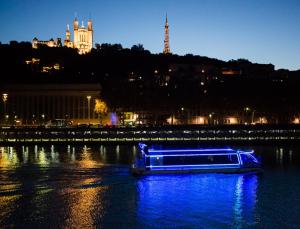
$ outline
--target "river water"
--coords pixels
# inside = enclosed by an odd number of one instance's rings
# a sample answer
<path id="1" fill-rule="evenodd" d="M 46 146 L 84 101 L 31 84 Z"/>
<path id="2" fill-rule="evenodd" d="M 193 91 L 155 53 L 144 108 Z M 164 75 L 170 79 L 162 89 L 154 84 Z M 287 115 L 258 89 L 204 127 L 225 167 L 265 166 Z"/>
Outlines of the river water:
<path id="1" fill-rule="evenodd" d="M 161 175 L 138 177 L 132 176 L 129 171 L 129 166 L 137 152 L 137 147 L 133 145 L 97 146 L 67 146 L 34 146 L 0 147 L 0 228 L 300 228 L 300 146 L 256 146 L 252 147 L 262 158 L 265 171 L 261 174 L 205 174 Z"/>

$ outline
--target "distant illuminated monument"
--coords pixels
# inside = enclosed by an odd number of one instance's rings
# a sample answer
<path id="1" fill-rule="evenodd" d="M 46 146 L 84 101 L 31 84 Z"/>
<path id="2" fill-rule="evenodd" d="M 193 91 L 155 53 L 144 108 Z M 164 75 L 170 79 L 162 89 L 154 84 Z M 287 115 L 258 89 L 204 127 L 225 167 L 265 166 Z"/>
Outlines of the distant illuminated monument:
<path id="1" fill-rule="evenodd" d="M 71 40 L 71 35 L 70 31 L 69 24 L 67 25 L 66 36 L 64 42 L 64 46 L 66 47 L 73 48 L 73 42 Z"/>
<path id="2" fill-rule="evenodd" d="M 84 54 L 90 52 L 92 48 L 93 44 L 93 35 L 92 22 L 89 18 L 87 28 L 85 28 L 83 23 L 82 21 L 82 25 L 79 29 L 77 17 L 74 21 L 73 23 L 74 29 L 74 39 L 73 46 L 79 50 L 79 54 Z"/>
<path id="3" fill-rule="evenodd" d="M 71 35 L 69 25 L 67 25 L 66 36 L 64 41 L 64 45 L 65 47 L 74 48 L 78 49 L 79 54 L 83 54 L 88 53 L 90 52 L 93 46 L 93 33 L 92 22 L 89 18 L 87 28 L 85 28 L 83 22 L 81 27 L 79 27 L 79 23 L 78 22 L 77 17 L 76 17 L 73 22 L 74 32 L 74 38 L 72 43 L 71 39 Z M 62 46 L 60 37 L 55 40 L 51 39 L 48 41 L 43 41 L 39 40 L 35 37 L 32 41 L 32 47 L 37 49 L 39 45 L 46 45 L 49 47 L 58 47 Z"/>
<path id="4" fill-rule="evenodd" d="M 164 49 L 163 53 L 165 54 L 169 54 L 170 53 L 169 38 L 169 31 L 168 18 L 166 14 L 165 30 L 165 34 L 164 45 Z"/>

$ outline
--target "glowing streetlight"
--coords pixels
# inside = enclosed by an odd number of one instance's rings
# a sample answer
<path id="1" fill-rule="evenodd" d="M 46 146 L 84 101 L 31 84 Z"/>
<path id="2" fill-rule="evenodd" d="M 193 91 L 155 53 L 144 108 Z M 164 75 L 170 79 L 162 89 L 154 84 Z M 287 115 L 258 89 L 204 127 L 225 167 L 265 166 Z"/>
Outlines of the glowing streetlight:
<path id="1" fill-rule="evenodd" d="M 213 112 L 209 114 L 209 124 L 215 124 L 215 119 L 213 119 L 213 116 L 216 114 Z"/>
<path id="2" fill-rule="evenodd" d="M 8 94 L 7 93 L 3 93 L 2 96 L 3 105 L 4 115 L 5 119 L 6 117 L 6 105 L 8 98 Z"/>
<path id="3" fill-rule="evenodd" d="M 251 120 L 251 124 L 254 124 L 254 120 L 255 110 L 253 110 L 252 113 Z"/>
<path id="4" fill-rule="evenodd" d="M 8 94 L 7 93 L 3 93 L 2 95 L 2 99 L 4 103 L 8 100 Z"/>
<path id="5" fill-rule="evenodd" d="M 212 122 L 212 118 L 213 114 L 211 112 L 209 115 L 209 123 L 211 126 Z"/>
<path id="6" fill-rule="evenodd" d="M 244 109 L 243 116 L 243 122 L 246 126 L 248 123 L 247 119 L 248 120 L 249 118 L 248 113 L 251 109 L 249 107 L 245 107 Z M 249 120 L 250 123 L 252 121 L 250 120 Z"/>
<path id="7" fill-rule="evenodd" d="M 90 124 L 90 104 L 91 96 L 87 96 L 88 104 L 88 120 Z"/>
<path id="8" fill-rule="evenodd" d="M 41 115 L 42 121 L 43 126 L 45 122 L 45 114 L 43 114 Z"/>

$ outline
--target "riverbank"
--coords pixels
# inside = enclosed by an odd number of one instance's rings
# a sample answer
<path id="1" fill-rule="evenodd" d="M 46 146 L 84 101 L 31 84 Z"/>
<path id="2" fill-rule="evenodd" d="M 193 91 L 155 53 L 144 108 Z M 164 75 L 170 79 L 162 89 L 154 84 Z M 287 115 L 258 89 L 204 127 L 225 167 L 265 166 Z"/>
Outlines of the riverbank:
<path id="1" fill-rule="evenodd" d="M 229 142 L 232 143 L 290 143 L 300 143 L 300 126 L 296 125 L 229 125 L 225 126 L 195 125 L 187 126 L 161 126 L 119 127 L 103 127 L 99 128 L 91 127 L 75 127 L 59 128 L 29 127 L 24 127 L 2 128 L 0 131 L 0 144 L 4 145 L 19 144 L 36 144 L 41 143 L 45 144 L 74 143 L 93 143 L 110 144 L 145 142 L 186 142 L 215 143 Z"/>

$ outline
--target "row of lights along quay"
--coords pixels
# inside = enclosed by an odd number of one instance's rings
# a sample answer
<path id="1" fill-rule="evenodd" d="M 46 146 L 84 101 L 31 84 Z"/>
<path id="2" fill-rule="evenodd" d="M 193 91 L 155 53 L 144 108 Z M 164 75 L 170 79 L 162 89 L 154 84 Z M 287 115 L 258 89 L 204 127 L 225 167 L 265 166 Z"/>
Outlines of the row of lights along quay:
<path id="1" fill-rule="evenodd" d="M 271 143 L 287 143 L 289 142 L 300 143 L 300 126 L 294 125 L 252 125 L 247 126 L 243 125 L 228 126 L 197 126 L 193 125 L 185 126 L 180 126 L 141 127 L 70 127 L 61 128 L 27 127 L 7 128 L 1 129 L 0 136 L 0 144 L 9 144 L 46 143 L 88 143 L 115 144 L 123 143 L 152 142 L 180 142 L 219 143 Z"/>

